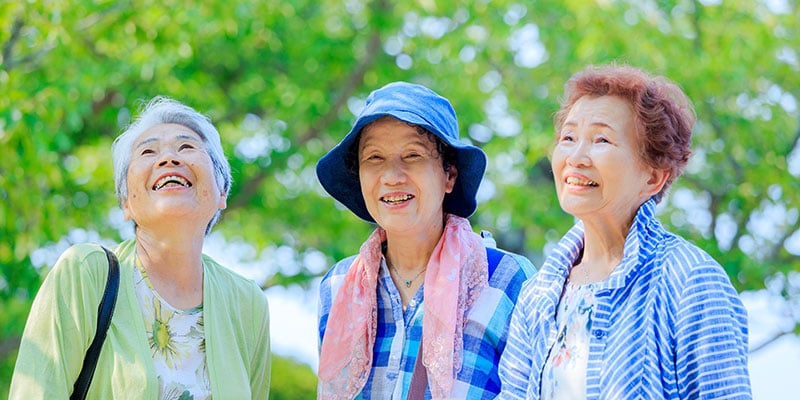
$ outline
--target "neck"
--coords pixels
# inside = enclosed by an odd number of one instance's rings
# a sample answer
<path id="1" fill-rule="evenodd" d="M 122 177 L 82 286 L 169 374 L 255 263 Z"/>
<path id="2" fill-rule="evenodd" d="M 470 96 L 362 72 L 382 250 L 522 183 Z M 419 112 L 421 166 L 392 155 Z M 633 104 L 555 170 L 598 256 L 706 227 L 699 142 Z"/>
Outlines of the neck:
<path id="1" fill-rule="evenodd" d="M 387 238 L 387 249 L 385 255 L 392 266 L 402 275 L 410 277 L 427 267 L 429 261 L 434 249 L 440 240 L 444 230 L 444 220 L 439 224 L 431 224 L 428 228 L 421 231 L 411 232 L 386 232 Z"/>
<path id="2" fill-rule="evenodd" d="M 150 232 L 140 228 L 137 232 L 137 254 L 155 289 L 165 300 L 175 307 L 185 309 L 195 307 L 202 303 L 203 285 L 203 273 L 202 256 L 203 236 L 187 237 L 183 235 L 166 235 L 162 234 L 155 236 Z"/>
<path id="3" fill-rule="evenodd" d="M 593 281 L 603 280 L 609 275 L 622 259 L 624 251 L 624 246 L 632 221 L 622 224 L 610 224 L 605 221 L 584 221 L 584 246 L 583 255 L 580 264 L 591 276 Z"/>

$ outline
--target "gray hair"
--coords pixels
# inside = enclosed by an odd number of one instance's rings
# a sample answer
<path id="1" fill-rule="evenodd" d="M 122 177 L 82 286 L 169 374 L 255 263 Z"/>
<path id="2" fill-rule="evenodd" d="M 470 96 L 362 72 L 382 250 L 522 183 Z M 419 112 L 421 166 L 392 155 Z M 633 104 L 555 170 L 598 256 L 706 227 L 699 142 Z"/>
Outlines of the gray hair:
<path id="1" fill-rule="evenodd" d="M 135 142 L 141 134 L 154 126 L 161 124 L 177 124 L 187 127 L 199 135 L 205 144 L 213 165 L 215 172 L 217 186 L 227 196 L 232 185 L 231 167 L 223 152 L 219 133 L 208 117 L 177 101 L 163 96 L 157 96 L 146 103 L 139 115 L 114 141 L 112 145 L 112 157 L 114 169 L 114 179 L 117 198 L 121 207 L 127 199 L 127 175 L 131 160 L 131 155 Z M 220 216 L 221 210 L 218 210 L 206 228 L 207 235 Z"/>

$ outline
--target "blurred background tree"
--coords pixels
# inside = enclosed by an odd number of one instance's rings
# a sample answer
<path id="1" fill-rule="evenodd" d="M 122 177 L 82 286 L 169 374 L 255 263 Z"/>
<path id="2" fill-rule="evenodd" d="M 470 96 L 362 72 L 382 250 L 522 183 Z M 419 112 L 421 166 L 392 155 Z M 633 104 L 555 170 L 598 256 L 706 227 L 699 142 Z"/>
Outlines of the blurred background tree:
<path id="1" fill-rule="evenodd" d="M 261 286 L 309 286 L 333 261 L 354 253 L 372 228 L 332 201 L 316 182 L 314 162 L 347 132 L 368 93 L 390 81 L 403 80 L 425 84 L 451 100 L 459 116 L 461 135 L 487 151 L 490 162 L 480 193 L 480 209 L 471 219 L 475 229 L 490 229 L 502 247 L 528 255 L 536 264 L 573 221 L 558 207 L 547 157 L 553 136 L 552 117 L 566 78 L 588 64 L 629 63 L 678 82 L 694 102 L 698 116 L 694 139 L 695 156 L 658 211 L 667 227 L 697 243 L 722 263 L 738 290 L 765 290 L 784 299 L 791 328 L 776 332 L 774 338 L 800 333 L 800 180 L 800 17 L 797 1 L 633 0 L 559 1 L 309 0 L 211 0 L 200 2 L 171 0 L 85 1 L 33 0 L 3 3 L 0 9 L 0 317 L 0 394 L 5 397 L 19 339 L 32 300 L 43 277 L 60 252 L 74 241 L 116 242 L 132 234 L 115 203 L 109 149 L 112 140 L 138 111 L 143 101 L 160 94 L 176 98 L 209 115 L 217 125 L 234 170 L 234 188 L 216 234 L 242 248 L 242 262 L 256 266 Z M 274 398 L 312 398 L 315 378 L 307 366 L 283 359 L 275 361 Z"/>

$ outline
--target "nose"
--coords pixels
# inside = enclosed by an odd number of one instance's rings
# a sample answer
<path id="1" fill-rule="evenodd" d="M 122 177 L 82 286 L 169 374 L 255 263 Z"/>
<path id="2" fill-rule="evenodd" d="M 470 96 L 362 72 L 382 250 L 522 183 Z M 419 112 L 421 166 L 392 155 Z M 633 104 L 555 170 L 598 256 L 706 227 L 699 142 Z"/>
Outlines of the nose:
<path id="1" fill-rule="evenodd" d="M 167 160 L 162 160 L 159 164 L 159 166 L 165 166 L 169 164 L 171 164 L 174 166 L 178 166 L 181 164 L 179 160 L 173 159 L 171 158 Z"/>
<path id="2" fill-rule="evenodd" d="M 404 183 L 407 176 L 402 160 L 395 158 L 391 158 L 393 159 L 388 160 L 385 167 L 382 172 L 381 177 L 382 182 L 387 185 L 395 185 L 399 184 Z"/>
<path id="3" fill-rule="evenodd" d="M 171 150 L 166 151 L 161 154 L 161 159 L 158 164 L 158 165 L 162 167 L 170 165 L 174 166 L 178 166 L 182 164 L 176 152 Z"/>
<path id="4" fill-rule="evenodd" d="M 582 140 L 577 142 L 572 148 L 572 151 L 568 154 L 567 159 L 568 165 L 575 167 L 586 167 L 591 165 L 592 163 L 590 155 L 591 143 Z"/>

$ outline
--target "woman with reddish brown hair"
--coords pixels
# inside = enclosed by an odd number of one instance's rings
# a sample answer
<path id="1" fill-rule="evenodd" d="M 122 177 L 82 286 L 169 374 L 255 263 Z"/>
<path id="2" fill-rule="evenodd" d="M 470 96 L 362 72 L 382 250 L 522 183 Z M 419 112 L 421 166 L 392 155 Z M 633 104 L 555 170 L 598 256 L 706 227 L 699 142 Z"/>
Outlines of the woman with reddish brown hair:
<path id="1" fill-rule="evenodd" d="M 538 274 L 524 285 L 512 317 L 508 342 L 500 363 L 501 399 L 655 399 L 724 398 L 749 399 L 751 395 L 747 365 L 748 333 L 746 312 L 724 269 L 702 249 L 665 230 L 655 216 L 656 204 L 662 199 L 671 183 L 681 174 L 690 156 L 691 129 L 696 119 L 689 100 L 677 86 L 663 77 L 652 77 L 638 69 L 625 66 L 590 67 L 574 75 L 566 84 L 565 98 L 555 118 L 555 145 L 551 160 L 557 195 L 562 209 L 579 220 L 550 253 Z"/>

